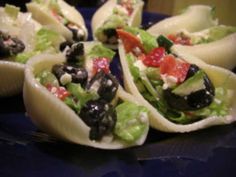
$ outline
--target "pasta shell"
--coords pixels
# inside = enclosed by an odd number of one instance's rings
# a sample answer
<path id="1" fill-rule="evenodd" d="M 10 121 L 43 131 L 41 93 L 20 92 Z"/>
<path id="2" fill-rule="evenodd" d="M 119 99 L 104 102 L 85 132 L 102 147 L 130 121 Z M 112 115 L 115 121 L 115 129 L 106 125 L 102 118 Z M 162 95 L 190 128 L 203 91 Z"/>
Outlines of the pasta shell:
<path id="1" fill-rule="evenodd" d="M 35 2 L 31 2 L 26 4 L 27 10 L 31 12 L 34 19 L 35 19 L 43 25 L 44 25 L 53 30 L 61 34 L 68 40 L 72 40 L 72 32 L 65 26 L 57 20 L 55 19 L 57 18 L 52 15 L 50 15 L 50 11 L 47 8 L 43 7 Z M 67 19 L 80 27 L 81 27 L 85 34 L 85 35 L 86 40 L 88 36 L 88 32 L 83 18 L 81 14 L 73 7 L 72 7 L 62 0 L 58 0 L 57 2 L 60 8 L 62 13 Z"/>
<path id="2" fill-rule="evenodd" d="M 4 97 L 14 95 L 19 93 L 22 91 L 24 78 L 24 64 L 16 63 L 17 62 L 4 61 L 0 60 L 0 97 Z"/>
<path id="3" fill-rule="evenodd" d="M 156 108 L 155 108 L 146 100 L 144 98 L 140 93 L 137 88 L 134 82 L 127 63 L 126 58 L 124 47 L 121 43 L 119 46 L 119 51 L 122 68 L 123 68 L 125 89 L 131 93 L 146 107 L 147 107 L 151 114 L 150 117 L 150 125 L 154 128 L 166 132 L 188 132 L 206 128 L 211 126 L 216 125 L 228 124 L 236 121 L 236 103 L 235 99 L 232 99 L 231 107 L 229 115 L 224 117 L 217 117 L 215 116 L 211 117 L 207 117 L 199 121 L 189 124 L 183 125 L 174 123 L 170 121 L 159 113 Z M 207 64 L 195 57 L 189 54 L 181 52 L 175 52 L 179 57 L 184 59 L 190 63 L 195 64 L 201 68 L 206 72 L 213 83 L 215 87 L 221 86 L 233 92 L 232 98 L 236 96 L 235 89 L 236 91 L 236 75 L 228 70 L 215 66 Z"/>
<path id="4" fill-rule="evenodd" d="M 90 128 L 83 122 L 75 112 L 60 100 L 53 95 L 43 86 L 35 79 L 35 74 L 47 68 L 51 68 L 54 64 L 59 63 L 65 62 L 65 57 L 62 55 L 39 55 L 30 60 L 27 64 L 25 71 L 25 79 L 23 95 L 24 95 L 24 101 L 26 108 L 28 114 L 34 123 L 43 130 L 55 136 L 64 140 L 83 145 L 90 146 L 103 149 L 117 149 L 126 148 L 132 146 L 139 145 L 143 144 L 146 138 L 148 130 L 149 125 L 147 121 L 147 128 L 144 133 L 138 141 L 134 144 L 129 144 L 125 143 L 117 138 L 114 138 L 111 142 L 99 141 L 93 141 L 89 139 L 89 132 Z M 128 101 L 140 105 L 136 98 L 124 91 L 120 85 L 117 92 L 117 98 L 118 98 L 124 101 Z"/>
<path id="5" fill-rule="evenodd" d="M 170 34 L 174 34 L 179 31 L 184 29 L 190 32 L 200 31 L 201 30 L 218 24 L 218 21 L 213 19 L 212 16 L 212 7 L 204 5 L 192 5 L 187 8 L 182 14 L 170 17 L 163 20 L 157 23 L 150 27 L 147 31 L 151 34 L 155 36 L 159 36 L 161 34 L 166 35 Z"/>
<path id="6" fill-rule="evenodd" d="M 96 30 L 103 25 L 106 20 L 108 20 L 112 13 L 114 8 L 117 4 L 117 1 L 115 0 L 109 0 L 101 6 L 94 14 L 91 21 L 91 26 L 94 40 L 98 40 L 95 35 Z M 141 1 L 137 4 L 136 4 L 133 12 L 131 16 L 129 17 L 128 22 L 128 26 L 140 27 L 142 21 L 142 17 L 143 5 L 144 5 L 143 1 Z M 107 44 L 108 47 L 116 49 L 117 47 L 117 45 L 113 45 Z"/>

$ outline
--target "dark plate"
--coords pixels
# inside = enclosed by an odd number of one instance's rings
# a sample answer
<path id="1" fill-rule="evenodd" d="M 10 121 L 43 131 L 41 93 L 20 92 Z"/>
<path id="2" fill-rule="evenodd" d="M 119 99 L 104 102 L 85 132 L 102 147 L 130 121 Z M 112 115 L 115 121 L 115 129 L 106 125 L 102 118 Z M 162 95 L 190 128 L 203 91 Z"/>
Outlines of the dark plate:
<path id="1" fill-rule="evenodd" d="M 91 148 L 59 141 L 42 132 L 36 128 L 25 114 L 25 110 L 23 102 L 22 94 L 8 98 L 0 98 L 0 177 L 77 177 L 81 176 L 112 177 L 146 177 L 151 176 L 192 177 L 235 176 L 236 158 L 236 128 L 235 124 L 224 126 L 218 126 L 186 134 L 170 134 L 164 133 L 151 129 L 147 138 L 147 140 L 143 146 L 120 150 L 110 151 Z M 143 15 L 143 26 L 149 25 L 150 22 L 156 22 L 164 18 L 164 15 L 149 13 L 145 12 Z M 80 9 L 86 20 L 86 24 L 91 35 L 90 21 L 95 9 L 85 8 Z M 120 69 L 112 69 L 118 76 L 122 80 Z"/>

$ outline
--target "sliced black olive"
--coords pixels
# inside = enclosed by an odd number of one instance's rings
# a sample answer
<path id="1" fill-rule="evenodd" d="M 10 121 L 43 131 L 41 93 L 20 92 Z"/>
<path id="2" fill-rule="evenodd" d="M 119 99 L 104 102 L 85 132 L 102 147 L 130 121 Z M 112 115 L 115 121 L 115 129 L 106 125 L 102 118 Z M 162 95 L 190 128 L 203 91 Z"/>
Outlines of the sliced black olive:
<path id="1" fill-rule="evenodd" d="M 14 55 L 15 55 L 24 51 L 25 47 L 25 46 L 22 41 L 15 37 L 12 37 L 9 35 L 0 31 L 0 57 L 8 57 Z"/>
<path id="2" fill-rule="evenodd" d="M 107 28 L 109 29 L 104 29 L 103 32 L 108 38 L 115 36 L 117 36 L 117 33 L 115 28 Z"/>
<path id="3" fill-rule="evenodd" d="M 88 90 L 92 90 L 96 92 L 100 97 L 101 98 L 109 102 L 115 97 L 119 84 L 116 78 L 110 74 L 107 74 L 102 71 L 100 71 L 92 78 L 86 87 Z"/>
<path id="4" fill-rule="evenodd" d="M 191 94 L 184 96 L 177 95 L 173 93 L 171 89 L 164 90 L 164 97 L 168 105 L 172 108 L 182 111 L 188 111 L 197 110 L 205 107 L 211 104 L 214 98 L 215 93 L 215 89 L 212 83 L 206 74 L 204 76 L 204 84 L 205 88 L 191 93 Z M 196 65 L 191 65 L 189 71 L 187 75 L 187 79 L 188 78 L 194 75 L 199 69 Z"/>
<path id="5" fill-rule="evenodd" d="M 116 123 L 117 118 L 116 116 L 116 112 L 112 105 L 103 100 L 90 100 L 92 101 L 88 101 L 85 106 L 81 109 L 80 114 L 81 119 L 90 127 L 91 127 L 90 134 L 90 139 L 93 140 L 99 140 L 105 135 L 111 133 Z"/>
<path id="6" fill-rule="evenodd" d="M 195 64 L 191 64 L 188 71 L 187 75 L 185 79 L 186 80 L 191 77 L 201 69 L 196 65 Z"/>
<path id="7" fill-rule="evenodd" d="M 88 75 L 87 71 L 83 68 L 74 67 L 74 66 L 59 64 L 55 64 L 52 69 L 52 73 L 55 74 L 55 75 L 59 81 L 61 85 L 63 85 L 65 84 L 61 82 L 61 77 L 62 79 L 63 75 L 68 74 L 71 76 L 71 82 L 75 83 L 79 83 L 83 86 L 85 85 L 87 81 Z"/>
<path id="8" fill-rule="evenodd" d="M 115 28 L 107 28 L 109 29 L 104 29 L 103 31 L 104 35 L 108 38 L 107 39 L 106 43 L 113 44 L 117 44 L 118 40 L 117 39 L 117 33 Z"/>
<path id="9" fill-rule="evenodd" d="M 66 56 L 68 64 L 69 63 L 77 63 L 81 62 L 82 59 L 83 61 L 84 53 L 84 47 L 83 43 L 74 43 L 71 47 L 71 48 L 66 51 Z"/>
<path id="10" fill-rule="evenodd" d="M 72 48 L 71 47 L 73 43 L 74 42 L 68 41 L 64 41 L 66 42 L 62 42 L 60 45 L 60 51 L 62 51 L 63 52 L 66 47 Z"/>

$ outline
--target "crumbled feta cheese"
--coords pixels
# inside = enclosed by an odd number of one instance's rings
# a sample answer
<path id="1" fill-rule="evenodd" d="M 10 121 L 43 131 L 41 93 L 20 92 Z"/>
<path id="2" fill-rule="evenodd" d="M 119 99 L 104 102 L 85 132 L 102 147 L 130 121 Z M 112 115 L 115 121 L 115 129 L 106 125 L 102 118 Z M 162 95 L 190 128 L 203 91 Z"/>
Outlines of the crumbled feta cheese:
<path id="1" fill-rule="evenodd" d="M 148 116 L 146 112 L 142 112 L 140 115 L 139 119 L 141 123 L 147 123 L 148 121 Z"/>
<path id="2" fill-rule="evenodd" d="M 91 85 L 90 90 L 95 92 L 96 94 L 101 84 L 99 80 L 97 80 Z"/>
<path id="3" fill-rule="evenodd" d="M 60 81 L 62 85 L 66 85 L 66 84 L 71 82 L 72 80 L 72 76 L 70 74 L 66 73 L 64 74 L 60 77 Z"/>
<path id="4" fill-rule="evenodd" d="M 176 77 L 172 76 L 171 76 L 164 74 L 165 75 L 161 75 L 162 80 L 164 81 L 163 88 L 164 90 L 169 88 L 175 85 L 176 85 L 177 81 L 178 81 Z"/>
<path id="5" fill-rule="evenodd" d="M 134 62 L 134 66 L 138 67 L 140 71 L 144 71 L 147 67 L 145 66 L 141 60 L 137 60 Z"/>

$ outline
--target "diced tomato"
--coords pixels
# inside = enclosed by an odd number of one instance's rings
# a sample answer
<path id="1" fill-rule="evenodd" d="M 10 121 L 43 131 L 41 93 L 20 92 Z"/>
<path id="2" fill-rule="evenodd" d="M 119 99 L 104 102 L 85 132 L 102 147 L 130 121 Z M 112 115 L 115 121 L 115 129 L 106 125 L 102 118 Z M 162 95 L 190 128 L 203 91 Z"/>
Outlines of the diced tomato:
<path id="1" fill-rule="evenodd" d="M 102 70 L 106 73 L 109 73 L 110 72 L 109 63 L 109 59 L 104 57 L 100 57 L 102 58 L 97 58 L 93 60 L 93 74 L 95 74 L 100 71 Z"/>
<path id="2" fill-rule="evenodd" d="M 117 29 L 116 32 L 117 30 L 118 37 L 122 40 L 126 53 L 132 52 L 135 56 L 139 56 L 140 54 L 145 53 L 144 47 L 143 46 L 139 38 L 132 34 L 123 30 L 124 29 Z"/>
<path id="3" fill-rule="evenodd" d="M 169 39 L 176 44 L 187 45 L 191 45 L 191 41 L 189 37 L 179 34 L 181 35 L 178 35 L 171 34 L 167 36 L 168 38 Z"/>
<path id="4" fill-rule="evenodd" d="M 57 87 L 50 85 L 52 84 L 47 84 L 46 87 L 53 95 L 62 100 L 63 100 L 71 94 L 63 87 Z"/>
<path id="5" fill-rule="evenodd" d="M 160 67 L 160 72 L 163 76 L 164 74 L 166 75 L 175 77 L 177 79 L 177 83 L 182 83 L 185 79 L 187 75 L 190 65 L 190 64 L 185 62 L 181 60 L 177 60 L 174 56 L 170 55 L 166 55 L 162 60 Z"/>
<path id="6" fill-rule="evenodd" d="M 156 47 L 158 48 L 155 48 L 150 52 L 142 58 L 143 64 L 150 67 L 159 67 L 161 63 L 161 59 L 165 56 L 165 48 L 161 47 Z"/>

